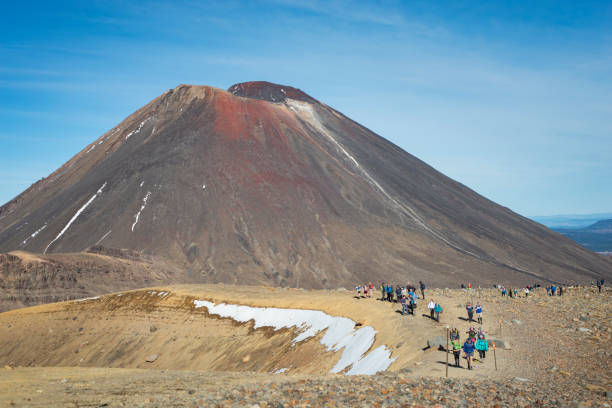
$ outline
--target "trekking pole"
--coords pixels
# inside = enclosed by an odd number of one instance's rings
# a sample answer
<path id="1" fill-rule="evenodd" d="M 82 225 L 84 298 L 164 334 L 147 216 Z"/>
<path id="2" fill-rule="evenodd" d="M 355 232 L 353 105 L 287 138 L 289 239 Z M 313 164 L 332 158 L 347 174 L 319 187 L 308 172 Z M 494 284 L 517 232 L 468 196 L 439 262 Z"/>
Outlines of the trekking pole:
<path id="1" fill-rule="evenodd" d="M 446 329 L 446 377 L 448 377 L 448 369 L 449 351 L 449 327 L 447 324 Z"/>
<path id="2" fill-rule="evenodd" d="M 495 367 L 496 372 L 497 370 L 496 353 L 495 351 L 496 351 L 495 343 L 492 343 L 492 346 L 494 355 Z"/>

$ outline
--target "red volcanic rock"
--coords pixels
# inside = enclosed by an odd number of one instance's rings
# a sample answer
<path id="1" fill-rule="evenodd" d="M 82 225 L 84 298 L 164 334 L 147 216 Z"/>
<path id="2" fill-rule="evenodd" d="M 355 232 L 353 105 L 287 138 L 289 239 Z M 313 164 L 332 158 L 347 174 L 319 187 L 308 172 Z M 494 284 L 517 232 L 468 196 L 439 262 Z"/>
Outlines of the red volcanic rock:
<path id="1" fill-rule="evenodd" d="M 167 260 L 183 268 L 192 281 L 313 287 L 333 287 L 379 281 L 408 282 L 423 280 L 433 286 L 457 286 L 464 281 L 483 286 L 495 283 L 527 284 L 552 281 L 582 282 L 602 276 L 612 279 L 612 259 L 596 255 L 548 229 L 490 201 L 440 173 L 408 153 L 296 88 L 261 81 L 234 85 L 227 92 L 213 87 L 181 85 L 161 95 L 93 142 L 47 178 L 40 181 L 0 209 L 0 251 L 23 250 L 34 252 L 77 252 L 96 245 L 133 250 Z M 116 289 L 122 289 L 122 281 L 115 281 Z"/>

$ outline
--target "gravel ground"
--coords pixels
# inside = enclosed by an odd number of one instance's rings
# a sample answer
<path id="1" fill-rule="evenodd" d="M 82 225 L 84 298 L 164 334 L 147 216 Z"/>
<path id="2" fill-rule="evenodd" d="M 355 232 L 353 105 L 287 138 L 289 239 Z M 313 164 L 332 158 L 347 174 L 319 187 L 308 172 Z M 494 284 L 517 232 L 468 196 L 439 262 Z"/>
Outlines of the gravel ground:
<path id="1" fill-rule="evenodd" d="M 410 407 L 416 406 L 469 407 L 611 407 L 612 401 L 601 390 L 590 390 L 577 384 L 572 387 L 548 381 L 534 382 L 518 378 L 505 381 L 458 379 L 411 378 L 401 373 L 386 373 L 373 376 L 327 376 L 317 377 L 250 374 L 175 371 L 86 369 L 57 368 L 53 369 L 21 368 L 0 375 L 0 390 L 10 382 L 14 388 L 10 396 L 4 394 L 0 399 L 1 406 L 64 407 L 292 407 Z"/>

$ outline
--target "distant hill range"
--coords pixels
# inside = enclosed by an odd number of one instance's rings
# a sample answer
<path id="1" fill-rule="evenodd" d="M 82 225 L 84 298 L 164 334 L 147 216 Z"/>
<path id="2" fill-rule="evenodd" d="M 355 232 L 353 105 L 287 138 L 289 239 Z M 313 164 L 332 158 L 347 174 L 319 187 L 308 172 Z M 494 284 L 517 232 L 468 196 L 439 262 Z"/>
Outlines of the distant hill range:
<path id="1" fill-rule="evenodd" d="M 588 226 L 581 228 L 551 228 L 554 230 L 570 238 L 579 244 L 595 252 L 605 253 L 607 254 L 612 253 L 612 219 L 607 219 L 605 220 L 600 220 Z"/>
<path id="2" fill-rule="evenodd" d="M 541 216 L 533 216 L 529 218 L 546 226 L 552 229 L 576 229 L 588 227 L 601 220 L 607 220 L 612 219 L 612 213 L 599 213 L 595 214 L 573 214 L 563 215 Z"/>

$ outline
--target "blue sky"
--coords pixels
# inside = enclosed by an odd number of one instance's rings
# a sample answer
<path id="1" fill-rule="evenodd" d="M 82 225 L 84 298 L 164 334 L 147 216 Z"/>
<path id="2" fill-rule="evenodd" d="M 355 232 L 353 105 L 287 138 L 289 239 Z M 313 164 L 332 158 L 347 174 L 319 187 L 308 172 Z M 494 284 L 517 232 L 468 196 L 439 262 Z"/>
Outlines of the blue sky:
<path id="1" fill-rule="evenodd" d="M 0 16 L 0 204 L 8 201 L 35 181 L 48 175 L 89 143 L 156 96 L 181 83 L 203 84 L 226 88 L 236 82 L 263 80 L 295 86 L 333 107 L 483 195 L 524 215 L 612 212 L 612 2 L 564 1 L 508 2 L 456 1 L 400 1 L 392 2 L 313 1 L 185 2 L 142 1 L 132 2 L 107 1 L 6 3 Z"/>

